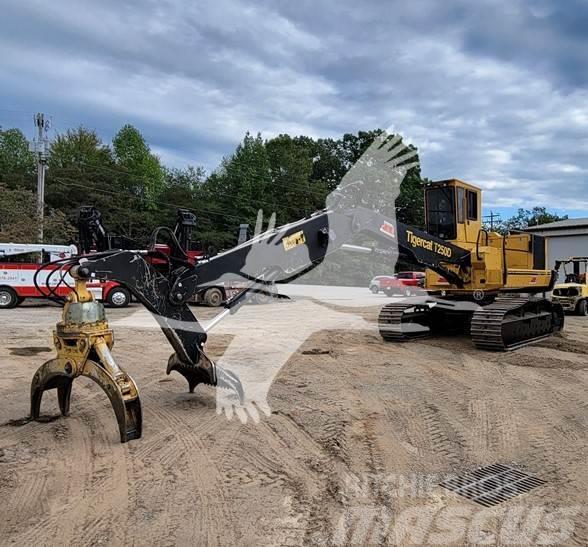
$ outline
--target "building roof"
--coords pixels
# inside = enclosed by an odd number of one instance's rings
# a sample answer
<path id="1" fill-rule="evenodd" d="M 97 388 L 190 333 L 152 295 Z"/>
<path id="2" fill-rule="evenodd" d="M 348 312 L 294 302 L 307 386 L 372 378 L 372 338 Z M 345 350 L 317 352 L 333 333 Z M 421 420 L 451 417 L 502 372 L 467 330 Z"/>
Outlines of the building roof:
<path id="1" fill-rule="evenodd" d="M 527 227 L 526 231 L 545 231 L 565 229 L 576 228 L 581 228 L 585 227 L 588 228 L 588 218 L 576 218 L 572 219 L 563 220 L 534 226 Z"/>

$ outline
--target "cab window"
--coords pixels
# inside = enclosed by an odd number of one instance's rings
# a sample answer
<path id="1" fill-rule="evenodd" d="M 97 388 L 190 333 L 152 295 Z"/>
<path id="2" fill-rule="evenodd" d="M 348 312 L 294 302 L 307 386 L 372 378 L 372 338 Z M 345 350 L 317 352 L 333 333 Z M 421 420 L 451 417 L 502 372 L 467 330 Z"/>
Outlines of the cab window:
<path id="1" fill-rule="evenodd" d="M 465 223 L 465 189 L 461 187 L 457 187 L 457 223 Z"/>
<path id="2" fill-rule="evenodd" d="M 41 263 L 41 252 L 30 252 L 28 253 L 22 253 L 14 255 L 4 256 L 1 257 L 1 261 L 5 263 L 32 264 L 30 263 L 36 264 Z"/>
<path id="3" fill-rule="evenodd" d="M 434 187 L 426 190 L 426 204 L 427 230 L 431 235 L 450 240 L 455 239 L 457 230 L 456 228 L 455 195 L 454 188 L 450 187 Z"/>
<path id="4" fill-rule="evenodd" d="M 467 218 L 470 220 L 478 220 L 478 196 L 477 192 L 472 191 L 468 190 L 467 193 Z"/>

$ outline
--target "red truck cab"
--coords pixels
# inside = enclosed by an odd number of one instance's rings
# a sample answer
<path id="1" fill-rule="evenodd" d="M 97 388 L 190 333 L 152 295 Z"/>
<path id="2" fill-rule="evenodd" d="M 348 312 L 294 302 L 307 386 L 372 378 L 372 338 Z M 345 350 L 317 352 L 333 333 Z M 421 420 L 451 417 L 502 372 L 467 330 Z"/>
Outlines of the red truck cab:
<path id="1" fill-rule="evenodd" d="M 380 288 L 387 296 L 398 295 L 411 296 L 423 291 L 425 283 L 425 273 L 420 271 L 410 271 L 406 272 L 399 272 L 393 278 L 387 277 L 383 278 L 380 282 Z"/>

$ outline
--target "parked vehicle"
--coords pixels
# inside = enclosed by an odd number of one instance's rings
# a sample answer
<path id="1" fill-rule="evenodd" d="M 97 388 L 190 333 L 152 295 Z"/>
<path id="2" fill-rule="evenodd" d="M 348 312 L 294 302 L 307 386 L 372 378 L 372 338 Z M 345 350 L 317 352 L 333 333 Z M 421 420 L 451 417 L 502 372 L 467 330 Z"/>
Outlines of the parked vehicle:
<path id="1" fill-rule="evenodd" d="M 419 292 L 424 289 L 426 273 L 418 271 L 410 271 L 408 272 L 400 272 L 391 279 L 386 279 L 381 281 L 380 286 L 381 290 L 388 296 L 397 295 L 411 296 Z"/>
<path id="2" fill-rule="evenodd" d="M 571 312 L 581 316 L 588 316 L 588 257 L 571 257 L 565 260 L 560 260 L 556 261 L 556 269 L 559 273 L 560 268 L 563 267 L 563 273 L 564 283 L 559 283 L 554 286 L 552 297 L 553 301 L 561 304 L 565 311 Z M 573 266 L 571 272 L 565 268 L 569 265 Z"/>
<path id="3" fill-rule="evenodd" d="M 46 298 L 48 291 L 46 284 L 55 291 L 55 296 L 66 297 L 70 290 L 65 284 L 58 286 L 60 277 L 58 265 L 47 266 L 38 274 L 37 279 L 38 289 L 34 283 L 34 275 L 41 269 L 41 264 L 51 261 L 69 258 L 77 254 L 77 249 L 75 245 L 18 244 L 11 243 L 0 243 L 0 309 L 8 309 L 19 305 L 27 298 Z M 88 288 L 93 294 L 96 299 L 103 301 L 113 307 L 124 307 L 129 304 L 131 297 L 129 291 L 116 282 L 110 281 L 104 282 L 94 281 L 87 284 Z M 66 274 L 65 281 L 72 287 L 74 280 Z"/>
<path id="4" fill-rule="evenodd" d="M 382 283 L 395 278 L 395 276 L 390 276 L 383 275 L 374 277 L 371 281 L 370 280 L 369 289 L 372 293 L 377 294 L 382 290 L 383 290 Z"/>

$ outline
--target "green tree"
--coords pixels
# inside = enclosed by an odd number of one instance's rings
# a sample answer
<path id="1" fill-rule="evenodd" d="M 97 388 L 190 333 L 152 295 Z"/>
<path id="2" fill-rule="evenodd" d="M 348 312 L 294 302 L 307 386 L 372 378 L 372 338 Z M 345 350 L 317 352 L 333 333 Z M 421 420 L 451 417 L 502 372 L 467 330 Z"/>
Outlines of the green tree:
<path id="1" fill-rule="evenodd" d="M 152 153 L 144 138 L 138 130 L 130 124 L 126 124 L 118 132 L 113 139 L 113 153 L 115 162 L 124 175 L 125 186 L 138 196 L 146 198 L 148 205 L 153 207 L 153 202 L 159 195 L 165 186 L 165 172 L 158 157 Z"/>
<path id="2" fill-rule="evenodd" d="M 299 138 L 294 139 L 288 135 L 281 135 L 266 142 L 266 148 L 270 169 L 271 184 L 265 195 L 267 201 L 271 201 L 271 210 L 276 212 L 278 222 L 283 223 L 298 219 L 314 211 L 316 207 L 317 197 L 324 202 L 324 189 L 322 192 L 312 184 L 311 177 L 313 166 L 312 156 L 308 144 Z"/>
<path id="3" fill-rule="evenodd" d="M 81 126 L 76 129 L 69 129 L 63 134 L 59 134 L 56 139 L 52 142 L 50 151 L 49 166 L 50 170 L 67 169 L 74 169 L 80 173 L 91 172 L 93 168 L 98 169 L 102 169 L 113 165 L 112 155 L 108 146 L 104 145 L 94 130 L 87 129 Z"/>
<path id="4" fill-rule="evenodd" d="M 117 214 L 113 212 L 118 206 L 127 207 L 130 200 L 120 197 L 115 167 L 110 150 L 101 140 L 94 131 L 80 127 L 76 129 L 70 129 L 60 135 L 52 142 L 48 166 L 46 188 L 46 203 L 51 207 L 62 210 L 70 221 L 75 223 L 80 205 L 94 205 L 101 209 L 105 220 L 109 220 Z"/>
<path id="5" fill-rule="evenodd" d="M 13 129 L 0 130 L 0 180 L 10 187 L 15 187 L 15 186 L 31 188 L 34 180 L 35 167 L 36 163 L 34 154 L 29 151 L 27 139 L 20 129 L 12 128 Z"/>
<path id="6" fill-rule="evenodd" d="M 428 180 L 422 178 L 420 166 L 416 166 L 408 170 L 405 177 L 400 186 L 400 193 L 396 201 L 396 216 L 397 220 L 412 226 L 424 228 L 425 221 L 424 216 L 424 185 Z M 415 149 L 411 144 L 409 149 Z"/>
<path id="7" fill-rule="evenodd" d="M 223 247 L 235 241 L 239 223 L 249 223 L 252 227 L 256 221 L 258 209 L 262 208 L 266 210 L 271 209 L 272 203 L 265 197 L 271 185 L 270 166 L 264 142 L 259 134 L 255 137 L 247 133 L 232 155 L 223 159 L 219 168 L 211 174 L 203 186 L 200 202 L 196 208 L 200 217 L 207 217 L 210 221 L 210 231 L 206 236 L 218 246 Z"/>
<path id="8" fill-rule="evenodd" d="M 202 187 L 206 179 L 206 173 L 203 167 L 197 167 L 189 166 L 183 169 L 171 168 L 165 168 L 165 184 L 159 196 L 158 201 L 157 213 L 158 225 L 173 227 L 176 220 L 177 208 L 187 208 L 193 210 L 198 210 L 201 206 L 201 201 Z M 200 229 L 208 230 L 206 215 L 199 219 Z M 206 226 L 202 226 L 203 221 Z"/>
<path id="9" fill-rule="evenodd" d="M 382 129 L 367 131 L 360 131 L 356 134 L 348 133 L 336 141 L 337 153 L 341 160 L 345 171 L 349 170 L 359 159 L 362 155 L 369 147 L 373 142 L 375 138 L 383 133 Z"/>
<path id="10" fill-rule="evenodd" d="M 80 127 L 57 136 L 52 145 L 46 187 L 46 202 L 50 207 L 61 209 L 72 224 L 76 224 L 80 205 L 94 205 L 101 211 L 104 224 L 111 235 L 123 235 L 142 243 L 147 243 L 152 227 L 156 224 L 151 210 L 145 206 L 145 198 L 134 193 L 126 185 L 128 174 L 115 163 L 111 150 L 100 138 L 95 131 Z"/>
<path id="11" fill-rule="evenodd" d="M 296 141 L 304 145 L 307 149 L 312 159 L 312 168 L 311 179 L 314 188 L 326 195 L 336 188 L 349 168 L 339 145 L 339 141 L 331 138 L 314 140 L 308 137 L 300 136 L 302 137 L 296 137 Z M 324 206 L 324 197 L 323 204 L 317 204 L 317 208 Z"/>
<path id="12" fill-rule="evenodd" d="M 420 167 L 416 166 L 409 170 L 401 184 L 399 193 L 395 203 L 397 220 L 411 225 L 424 226 L 424 210 L 423 181 L 421 177 Z M 348 169 L 357 162 L 374 140 L 383 133 L 382 129 L 367 131 L 360 131 L 356 134 L 345 134 L 339 142 L 337 147 L 344 166 Z M 418 160 L 418 156 L 411 158 L 406 162 L 413 162 Z M 408 150 L 417 150 L 413 145 L 407 145 Z M 404 143 L 401 138 L 395 146 L 400 146 Z"/>
<path id="13" fill-rule="evenodd" d="M 506 233 L 517 230 L 524 230 L 530 227 L 568 219 L 568 215 L 560 216 L 554 213 L 549 212 L 546 207 L 540 206 L 536 206 L 530 209 L 519 208 L 516 214 L 511 217 L 506 221 L 494 222 L 494 230 L 500 233 Z M 490 229 L 487 224 L 485 228 Z"/>
<path id="14" fill-rule="evenodd" d="M 0 240 L 22 243 L 31 243 L 37 241 L 39 222 L 36 206 L 36 197 L 34 193 L 25 189 L 13 189 L 0 185 Z M 75 235 L 75 229 L 72 224 L 68 222 L 63 211 L 50 208 L 46 212 L 44 220 L 44 242 L 54 244 L 69 243 Z"/>

